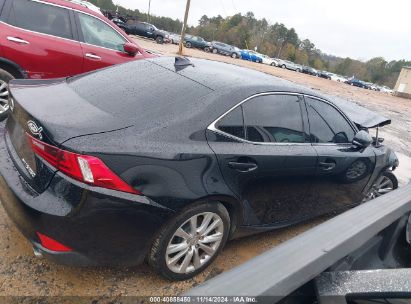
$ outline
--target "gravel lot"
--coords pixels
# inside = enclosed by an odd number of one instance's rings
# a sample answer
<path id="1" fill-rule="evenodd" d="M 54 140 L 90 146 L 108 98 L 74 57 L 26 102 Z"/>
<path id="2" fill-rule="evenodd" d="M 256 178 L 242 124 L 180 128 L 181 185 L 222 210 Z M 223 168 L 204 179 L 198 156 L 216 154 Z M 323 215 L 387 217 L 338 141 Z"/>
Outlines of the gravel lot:
<path id="1" fill-rule="evenodd" d="M 3 297 L 48 296 L 83 296 L 88 298 L 64 298 L 69 301 L 89 303 L 107 303 L 119 297 L 124 296 L 176 295 L 220 273 L 238 265 L 274 246 L 316 225 L 325 219 L 321 219 L 289 228 L 262 234 L 230 242 L 214 263 L 202 274 L 188 281 L 173 283 L 164 280 L 151 271 L 149 267 L 145 265 L 131 268 L 76 268 L 57 265 L 47 261 L 34 258 L 30 244 L 20 234 L 6 215 L 4 209 L 0 207 L 0 226 L 2 230 L 0 236 L 0 299 L 11 302 Z M 185 49 L 186 55 L 196 57 L 217 60 L 249 67 L 329 93 L 355 101 L 364 106 L 394 119 L 392 125 L 385 127 L 381 133 L 386 139 L 386 143 L 400 153 L 400 166 L 396 174 L 400 177 L 401 184 L 405 184 L 411 174 L 411 151 L 407 148 L 411 146 L 411 100 L 402 99 L 377 92 L 370 91 L 327 80 L 290 71 L 218 55 L 214 55 L 197 50 Z M 167 55 L 175 55 L 178 47 L 174 45 L 159 45 L 147 40 L 135 38 L 142 47 Z M 24 299 L 20 298 L 16 300 L 26 303 Z"/>

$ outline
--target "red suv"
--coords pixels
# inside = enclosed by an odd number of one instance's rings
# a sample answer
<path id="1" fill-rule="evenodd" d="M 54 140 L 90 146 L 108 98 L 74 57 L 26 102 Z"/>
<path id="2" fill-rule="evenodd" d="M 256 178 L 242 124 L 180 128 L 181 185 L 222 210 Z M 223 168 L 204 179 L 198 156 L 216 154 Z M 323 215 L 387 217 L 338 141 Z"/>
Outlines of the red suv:
<path id="1" fill-rule="evenodd" d="M 152 57 L 128 38 L 126 34 L 113 23 L 103 16 L 83 6 L 64 0 L 0 0 L 0 118 L 5 116 L 8 109 L 8 92 L 7 83 L 14 78 L 30 78 L 35 79 L 64 77 L 94 70 L 119 63 L 148 57 Z"/>

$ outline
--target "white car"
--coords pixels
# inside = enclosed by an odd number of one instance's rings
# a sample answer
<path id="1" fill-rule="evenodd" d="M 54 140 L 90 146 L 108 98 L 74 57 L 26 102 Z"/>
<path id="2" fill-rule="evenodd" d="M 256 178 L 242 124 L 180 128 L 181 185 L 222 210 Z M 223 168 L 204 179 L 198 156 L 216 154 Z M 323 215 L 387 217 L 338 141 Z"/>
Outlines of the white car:
<path id="1" fill-rule="evenodd" d="M 263 54 L 259 54 L 262 58 L 262 63 L 265 64 L 272 66 L 277 66 L 277 62 L 273 59 L 268 56 Z"/>
<path id="2" fill-rule="evenodd" d="M 103 15 L 103 14 L 100 9 L 100 8 L 93 4 L 87 1 L 81 0 L 67 0 L 76 4 L 77 4 L 81 5 L 90 9 L 91 10 L 100 14 Z"/>
<path id="3" fill-rule="evenodd" d="M 346 80 L 347 82 L 347 78 L 344 77 L 336 74 L 330 73 L 329 73 L 331 77 L 331 80 L 339 82 L 343 82 L 343 84 Z"/>
<path id="4" fill-rule="evenodd" d="M 381 86 L 380 89 L 381 92 L 389 94 L 393 94 L 393 90 L 386 86 Z"/>

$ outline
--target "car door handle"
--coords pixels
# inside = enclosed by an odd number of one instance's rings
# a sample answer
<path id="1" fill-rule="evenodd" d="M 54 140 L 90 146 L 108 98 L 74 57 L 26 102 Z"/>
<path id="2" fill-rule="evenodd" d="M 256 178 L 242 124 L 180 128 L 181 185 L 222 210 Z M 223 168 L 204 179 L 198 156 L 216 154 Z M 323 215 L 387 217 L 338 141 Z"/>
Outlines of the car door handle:
<path id="1" fill-rule="evenodd" d="M 335 169 L 336 165 L 336 163 L 334 162 L 320 162 L 319 164 L 319 168 L 320 167 L 322 171 L 331 171 Z"/>
<path id="2" fill-rule="evenodd" d="M 101 57 L 91 53 L 86 53 L 86 54 L 85 56 L 91 59 L 97 60 L 101 60 Z"/>
<path id="3" fill-rule="evenodd" d="M 256 163 L 248 162 L 238 162 L 230 161 L 228 164 L 229 167 L 238 171 L 243 172 L 250 172 L 256 170 L 258 167 Z"/>
<path id="4" fill-rule="evenodd" d="M 7 40 L 21 44 L 31 44 L 27 41 L 22 39 L 21 38 L 8 36 L 7 39 Z"/>

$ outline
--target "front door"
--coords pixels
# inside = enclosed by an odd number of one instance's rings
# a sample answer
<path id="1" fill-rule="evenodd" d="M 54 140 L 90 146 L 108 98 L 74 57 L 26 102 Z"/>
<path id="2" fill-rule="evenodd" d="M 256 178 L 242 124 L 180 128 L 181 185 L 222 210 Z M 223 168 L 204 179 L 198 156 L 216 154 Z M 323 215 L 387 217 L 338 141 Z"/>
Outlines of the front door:
<path id="1" fill-rule="evenodd" d="M 363 198 L 362 192 L 369 180 L 374 170 L 376 157 L 372 146 L 365 149 L 360 149 L 352 147 L 352 141 L 355 135 L 356 130 L 346 117 L 335 107 L 329 103 L 323 100 L 311 97 L 305 97 L 310 128 L 311 140 L 314 148 L 318 155 L 318 162 L 316 176 L 314 181 L 311 195 L 313 199 L 317 201 L 317 208 L 322 214 L 345 209 L 361 202 Z"/>
<path id="2" fill-rule="evenodd" d="M 254 97 L 234 109 L 216 123 L 214 130 L 217 135 L 214 140 L 209 140 L 210 145 L 216 154 L 226 183 L 249 211 L 245 220 L 247 225 L 281 225 L 293 223 L 310 217 L 311 203 L 304 198 L 310 192 L 312 178 L 315 174 L 317 155 L 314 149 L 308 141 L 308 130 L 302 116 L 301 108 L 302 104 L 301 97 L 297 95 L 269 94 Z"/>
<path id="3" fill-rule="evenodd" d="M 78 26 L 80 27 L 81 45 L 84 59 L 83 68 L 83 72 L 86 72 L 125 62 L 138 59 L 144 56 L 140 53 L 132 56 L 124 52 L 124 44 L 128 42 L 124 37 L 110 26 L 97 18 L 81 13 L 76 13 Z"/>

